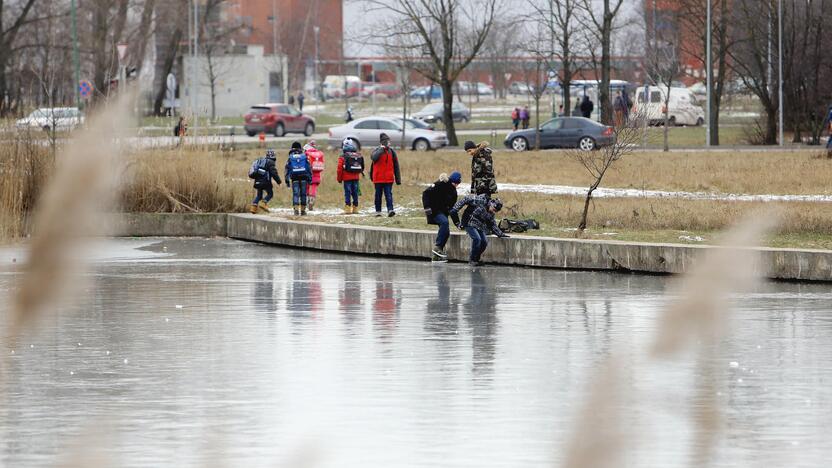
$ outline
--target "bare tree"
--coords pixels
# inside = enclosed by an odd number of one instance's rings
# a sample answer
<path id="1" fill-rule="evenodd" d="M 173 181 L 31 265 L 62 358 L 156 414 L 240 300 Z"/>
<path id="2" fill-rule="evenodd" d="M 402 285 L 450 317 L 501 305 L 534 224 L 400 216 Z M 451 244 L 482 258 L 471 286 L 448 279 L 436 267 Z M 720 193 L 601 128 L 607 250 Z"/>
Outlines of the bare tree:
<path id="1" fill-rule="evenodd" d="M 500 20 L 495 20 L 495 23 L 483 47 L 483 51 L 481 55 L 482 59 L 486 62 L 493 80 L 495 98 L 505 98 L 507 93 L 508 85 L 508 81 L 514 70 L 512 65 L 507 59 L 517 50 L 518 42 L 517 28 L 521 26 L 512 21 Z"/>
<path id="2" fill-rule="evenodd" d="M 552 55 L 549 48 L 550 42 L 545 25 L 537 23 L 537 31 L 532 31 L 531 38 L 527 43 L 527 48 L 521 62 L 522 76 L 528 95 L 534 103 L 536 120 L 534 148 L 540 150 L 541 142 L 540 101 L 547 91 L 549 78 L 548 73 Z"/>
<path id="3" fill-rule="evenodd" d="M 606 124 L 610 124 L 612 120 L 611 104 L 609 92 L 611 76 L 611 59 L 612 37 L 614 30 L 616 18 L 625 0 L 580 0 L 582 9 L 586 14 L 593 33 L 600 43 L 601 53 L 600 60 L 597 64 L 601 76 L 598 96 L 601 121 Z M 600 15 L 597 11 L 599 1 L 602 5 Z"/>
<path id="4" fill-rule="evenodd" d="M 29 0 L 13 2 L 9 5 L 4 0 L 0 0 L 0 116 L 5 116 L 15 109 L 14 99 L 10 94 L 10 88 L 8 78 L 8 68 L 17 51 L 17 41 L 18 35 L 24 26 L 38 20 L 34 16 L 33 8 L 37 0 Z"/>
<path id="5" fill-rule="evenodd" d="M 642 109 L 631 115 L 627 121 L 616 127 L 609 127 L 615 138 L 611 145 L 602 147 L 595 151 L 570 150 L 568 154 L 580 164 L 592 176 L 592 181 L 588 188 L 580 221 L 577 228 L 581 233 L 586 229 L 589 209 L 595 191 L 601 184 L 604 177 L 616 161 L 633 152 L 642 136 L 642 122 L 646 117 Z"/>
<path id="6" fill-rule="evenodd" d="M 242 23 L 222 20 L 221 15 L 222 11 L 228 4 L 227 0 L 206 0 L 202 12 L 200 20 L 200 48 L 204 53 L 205 60 L 204 71 L 204 77 L 208 85 L 211 97 L 211 121 L 216 121 L 216 101 L 218 82 L 233 69 L 233 62 L 224 56 L 232 46 L 232 37 L 243 28 Z"/>
<path id="7" fill-rule="evenodd" d="M 579 0 L 537 0 L 530 0 L 531 5 L 547 33 L 550 44 L 549 48 L 551 57 L 550 62 L 550 69 L 559 69 L 559 80 L 564 91 L 563 104 L 565 110 L 571 110 L 571 98 L 570 89 L 573 78 L 581 68 L 577 54 L 577 49 L 573 42 L 577 37 L 577 32 L 579 8 Z"/>
<path id="8" fill-rule="evenodd" d="M 702 68 L 707 70 L 706 42 L 708 29 L 706 12 L 707 2 L 711 2 L 712 12 L 711 27 L 712 57 L 711 80 L 712 88 L 710 116 L 708 125 L 709 133 L 709 141 L 712 146 L 719 146 L 719 120 L 723 97 L 726 91 L 726 85 L 729 75 L 728 51 L 734 46 L 733 22 L 731 19 L 730 0 L 680 0 L 678 20 L 680 29 L 688 31 L 697 31 L 696 41 L 683 41 L 679 42 L 680 51 L 698 60 L 702 64 Z"/>
<path id="9" fill-rule="evenodd" d="M 670 123 L 675 125 L 675 121 L 671 121 L 669 104 L 674 81 L 678 79 L 682 71 L 678 57 L 676 45 L 679 41 L 669 38 L 662 38 L 661 42 L 655 41 L 653 45 L 649 50 L 645 63 L 646 73 L 653 83 L 663 90 L 662 114 L 663 124 L 663 151 L 669 151 L 669 144 L 668 140 Z"/>
<path id="10" fill-rule="evenodd" d="M 462 72 L 479 54 L 492 28 L 500 0 L 483 0 L 472 2 L 461 0 L 422 0 L 415 2 L 408 0 L 367 0 L 371 11 L 384 11 L 388 23 L 372 28 L 373 39 L 382 43 L 386 49 L 399 52 L 397 54 L 410 55 L 417 50 L 422 51 L 425 59 L 414 63 L 414 71 L 441 86 L 443 94 L 443 120 L 450 145 L 457 146 L 458 142 L 453 117 L 453 97 L 454 85 Z"/>

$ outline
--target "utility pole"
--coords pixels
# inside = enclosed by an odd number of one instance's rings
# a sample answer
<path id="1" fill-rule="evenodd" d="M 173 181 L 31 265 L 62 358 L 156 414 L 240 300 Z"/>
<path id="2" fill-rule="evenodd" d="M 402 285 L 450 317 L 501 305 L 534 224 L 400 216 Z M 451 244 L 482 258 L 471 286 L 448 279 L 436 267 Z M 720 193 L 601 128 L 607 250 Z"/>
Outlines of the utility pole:
<path id="1" fill-rule="evenodd" d="M 79 49 L 77 27 L 77 11 L 76 0 L 71 0 L 71 30 L 73 45 L 73 55 L 75 99 L 76 107 L 80 109 L 81 107 L 80 92 L 80 64 Z"/>
<path id="2" fill-rule="evenodd" d="M 712 110 L 711 106 L 712 100 L 712 44 L 711 40 L 712 32 L 712 11 L 711 0 L 707 0 L 707 7 L 706 46 L 706 105 L 706 147 L 711 147 L 711 134 L 712 130 L 711 125 L 711 114 Z"/>
<path id="3" fill-rule="evenodd" d="M 315 42 L 315 53 L 314 76 L 314 83 L 316 91 L 318 94 L 318 99 L 323 101 L 323 93 L 321 87 L 319 83 L 319 39 L 320 28 L 318 26 L 314 26 Z"/>
<path id="4" fill-rule="evenodd" d="M 199 20 L 198 7 L 198 0 L 193 0 L 193 53 L 194 53 L 192 62 L 193 66 L 192 73 L 192 111 L 194 118 L 192 124 L 192 135 L 193 133 L 195 136 L 198 125 L 198 82 L 198 74 L 197 70 L 198 66 L 197 59 L 198 61 Z"/>

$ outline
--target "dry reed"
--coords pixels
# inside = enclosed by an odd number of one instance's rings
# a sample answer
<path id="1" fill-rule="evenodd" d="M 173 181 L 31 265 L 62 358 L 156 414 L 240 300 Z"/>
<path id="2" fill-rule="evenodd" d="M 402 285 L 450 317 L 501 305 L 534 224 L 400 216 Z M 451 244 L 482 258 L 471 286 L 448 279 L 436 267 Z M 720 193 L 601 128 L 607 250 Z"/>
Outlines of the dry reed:
<path id="1" fill-rule="evenodd" d="M 49 179 L 54 169 L 54 159 L 50 150 L 45 146 L 39 144 L 27 134 L 19 134 L 13 133 L 11 138 L 4 141 L 0 148 L 0 242 L 24 236 L 28 231 L 31 212 L 44 186 L 44 181 Z"/>

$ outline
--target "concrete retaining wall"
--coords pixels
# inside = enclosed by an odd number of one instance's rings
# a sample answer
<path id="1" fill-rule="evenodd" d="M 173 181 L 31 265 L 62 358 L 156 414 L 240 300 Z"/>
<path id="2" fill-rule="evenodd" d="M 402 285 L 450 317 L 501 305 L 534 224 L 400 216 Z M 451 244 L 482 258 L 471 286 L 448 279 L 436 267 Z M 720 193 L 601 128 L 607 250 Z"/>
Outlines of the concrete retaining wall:
<path id="1" fill-rule="evenodd" d="M 436 233 L 429 231 L 383 228 L 366 226 L 295 221 L 259 215 L 232 214 L 125 214 L 118 217 L 116 235 L 131 236 L 219 236 L 279 245 L 359 254 L 392 256 L 428 259 Z M 707 249 L 715 247 L 548 238 L 525 236 L 513 236 L 509 239 L 489 238 L 489 247 L 482 259 L 488 262 L 511 265 L 588 270 L 625 271 L 658 274 L 686 272 Z M 785 249 L 753 248 L 760 253 L 760 265 L 766 278 L 812 281 L 832 281 L 832 251 Z M 470 242 L 464 233 L 454 232 L 448 244 L 448 253 L 451 260 L 466 261 Z"/>

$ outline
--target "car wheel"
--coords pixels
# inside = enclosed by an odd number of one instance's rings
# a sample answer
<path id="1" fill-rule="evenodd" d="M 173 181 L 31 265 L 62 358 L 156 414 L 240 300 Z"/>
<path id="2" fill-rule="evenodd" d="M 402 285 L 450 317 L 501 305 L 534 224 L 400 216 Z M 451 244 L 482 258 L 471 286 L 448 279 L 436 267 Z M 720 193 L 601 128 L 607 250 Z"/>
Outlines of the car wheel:
<path id="1" fill-rule="evenodd" d="M 313 135 L 315 127 L 313 126 L 315 125 L 310 122 L 306 124 L 304 134 L 305 136 L 309 137 Z"/>
<path id="2" fill-rule="evenodd" d="M 668 120 L 668 125 L 671 126 L 676 126 L 676 117 L 674 116 L 670 116 Z"/>
<path id="3" fill-rule="evenodd" d="M 413 144 L 413 149 L 417 151 L 427 151 L 430 149 L 430 145 L 428 141 L 422 138 L 418 138 L 420 139 L 415 140 Z"/>
<path id="4" fill-rule="evenodd" d="M 285 135 L 285 129 L 283 124 L 282 123 L 278 123 L 275 127 L 274 132 L 274 136 L 277 137 L 281 137 Z"/>
<path id="5" fill-rule="evenodd" d="M 702 126 L 704 123 L 704 119 L 701 117 L 699 117 L 696 122 L 696 126 Z"/>
<path id="6" fill-rule="evenodd" d="M 470 120 L 469 119 L 468 117 L 463 115 L 461 118 L 461 122 L 466 123 Z"/>
<path id="7" fill-rule="evenodd" d="M 256 132 L 252 131 L 247 131 L 246 134 L 250 137 L 254 137 L 256 134 Z"/>
<path id="8" fill-rule="evenodd" d="M 529 148 L 528 141 L 523 137 L 519 136 L 511 139 L 511 146 L 513 150 L 519 152 L 525 151 Z"/>
<path id="9" fill-rule="evenodd" d="M 42 128 L 45 132 L 49 132 L 51 131 L 51 127 L 48 125 L 43 126 Z"/>
<path id="10" fill-rule="evenodd" d="M 583 151 L 591 151 L 595 149 L 596 145 L 594 139 L 588 136 L 580 138 L 578 145 L 579 149 Z"/>

